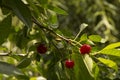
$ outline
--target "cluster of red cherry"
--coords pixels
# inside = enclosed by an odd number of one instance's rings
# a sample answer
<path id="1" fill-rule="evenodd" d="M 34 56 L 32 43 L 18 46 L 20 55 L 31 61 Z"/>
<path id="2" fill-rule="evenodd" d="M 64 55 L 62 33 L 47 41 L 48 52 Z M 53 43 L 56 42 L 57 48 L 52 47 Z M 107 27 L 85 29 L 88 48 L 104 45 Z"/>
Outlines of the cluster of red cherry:
<path id="1" fill-rule="evenodd" d="M 79 49 L 80 51 L 80 52 L 82 55 L 87 54 L 89 54 L 91 50 L 91 46 L 87 44 L 82 45 Z M 47 52 L 47 47 L 43 44 L 41 44 L 37 46 L 37 52 L 41 54 L 43 54 Z M 67 59 L 65 62 L 66 69 L 67 68 L 73 68 L 74 66 L 75 65 L 73 60 Z"/>

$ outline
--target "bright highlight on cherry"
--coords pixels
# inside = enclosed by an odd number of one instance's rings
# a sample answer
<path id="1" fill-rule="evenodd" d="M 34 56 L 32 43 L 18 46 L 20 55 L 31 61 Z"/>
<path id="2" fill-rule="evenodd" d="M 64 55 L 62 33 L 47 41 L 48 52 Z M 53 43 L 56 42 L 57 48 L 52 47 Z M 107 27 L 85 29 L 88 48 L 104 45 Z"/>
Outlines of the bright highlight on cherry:
<path id="1" fill-rule="evenodd" d="M 74 61 L 72 60 L 66 60 L 65 63 L 66 68 L 73 68 L 74 66 Z"/>
<path id="2" fill-rule="evenodd" d="M 87 44 L 85 44 L 81 46 L 80 49 L 80 53 L 83 54 L 89 54 L 91 51 L 91 46 Z"/>

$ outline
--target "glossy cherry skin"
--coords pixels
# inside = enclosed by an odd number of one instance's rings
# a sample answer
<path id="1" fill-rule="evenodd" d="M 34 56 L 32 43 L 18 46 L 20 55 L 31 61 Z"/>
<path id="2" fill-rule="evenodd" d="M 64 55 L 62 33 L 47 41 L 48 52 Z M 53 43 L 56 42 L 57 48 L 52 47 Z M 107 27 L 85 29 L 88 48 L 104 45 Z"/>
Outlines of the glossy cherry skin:
<path id="1" fill-rule="evenodd" d="M 72 60 L 66 60 L 65 63 L 66 68 L 73 68 L 74 66 L 74 61 Z"/>
<path id="2" fill-rule="evenodd" d="M 47 52 L 47 47 L 43 44 L 39 44 L 37 47 L 37 52 L 41 54 L 43 54 Z"/>
<path id="3" fill-rule="evenodd" d="M 91 46 L 87 44 L 85 44 L 81 46 L 80 49 L 80 53 L 83 54 L 89 54 L 91 51 Z"/>

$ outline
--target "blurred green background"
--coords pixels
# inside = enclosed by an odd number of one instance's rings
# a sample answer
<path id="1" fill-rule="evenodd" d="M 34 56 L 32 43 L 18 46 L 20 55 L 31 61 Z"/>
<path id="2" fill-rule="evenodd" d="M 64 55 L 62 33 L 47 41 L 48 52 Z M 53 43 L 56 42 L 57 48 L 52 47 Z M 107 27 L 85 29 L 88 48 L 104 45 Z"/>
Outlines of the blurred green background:
<path id="1" fill-rule="evenodd" d="M 113 0 L 115 1 L 111 0 L 60 0 L 60 2 L 65 6 L 61 6 L 68 12 L 68 15 L 67 16 L 63 16 L 59 15 L 60 28 L 65 29 L 66 31 L 70 29 L 71 32 L 72 30 L 72 34 L 76 34 L 79 30 L 79 27 L 81 23 L 86 23 L 90 26 L 86 29 L 87 34 L 98 34 L 102 36 L 104 38 L 109 42 L 115 42 L 120 40 L 120 24 L 119 26 L 120 22 L 120 0 Z"/>
<path id="2" fill-rule="evenodd" d="M 82 75 L 86 67 L 80 64 L 84 65 L 83 59 L 80 57 L 78 48 L 74 46 L 81 47 L 77 45 L 73 46 L 69 45 L 63 38 L 63 40 L 49 33 L 52 33 L 52 31 L 57 34 L 57 33 L 69 39 L 69 38 L 74 40 L 75 36 L 77 35 L 80 30 L 81 24 L 84 23 L 88 24 L 88 27 L 78 36 L 76 41 L 81 44 L 85 43 L 86 42 L 81 43 L 80 41 L 81 35 L 86 34 L 89 36 L 90 35 L 98 34 L 102 37 L 104 44 L 99 43 L 95 42 L 95 45 L 91 44 L 93 47 L 93 52 L 98 52 L 107 45 L 114 42 L 119 42 L 120 40 L 120 5 L 120 0 L 10 0 L 0 0 L 0 62 L 0 68 L 2 64 L 6 68 L 3 72 L 1 67 L 0 72 L 4 73 L 9 75 L 0 74 L 0 79 L 5 80 L 15 80 L 17 79 L 12 76 L 8 74 L 17 74 L 12 71 L 14 70 L 18 72 L 19 72 L 19 70 L 25 74 L 24 76 L 22 75 L 16 77 L 21 80 L 23 79 L 20 78 L 27 78 L 23 80 L 26 80 L 29 78 L 32 78 L 29 80 L 35 80 L 34 77 L 42 76 L 46 78 L 51 78 L 48 80 L 55 80 L 59 79 L 68 80 L 74 80 L 74 76 L 78 80 L 83 76 L 83 79 L 88 78 L 91 76 L 87 77 L 85 76 L 87 75 Z M 95 68 L 96 70 L 95 75 L 103 80 L 116 79 L 120 79 L 119 72 L 116 75 L 113 70 L 100 63 L 98 62 L 100 61 L 95 61 L 94 64 L 98 64 L 97 68 Z M 64 67 L 64 60 L 69 57 L 72 52 L 72 59 L 75 60 L 76 65 L 74 70 L 69 70 L 65 68 Z M 39 55 L 36 51 L 36 44 L 34 43 L 39 43 L 42 42 L 48 47 L 48 52 L 44 55 Z M 118 65 L 119 66 L 119 53 L 119 48 L 116 53 L 114 49 L 112 50 L 112 48 L 110 53 L 108 49 L 108 54 L 113 53 L 111 54 L 117 53 L 116 55 L 117 57 L 112 58 L 105 55 L 99 55 L 97 56 L 91 55 L 97 58 L 99 57 L 103 57 L 106 59 L 116 60 Z M 41 25 L 46 28 L 41 28 L 33 22 L 33 16 Z M 112 44 L 113 48 L 119 47 L 120 43 L 116 43 L 118 44 L 113 45 Z M 88 36 L 84 35 L 84 37 L 87 42 L 87 37 Z M 78 75 L 75 75 L 71 78 L 71 76 L 74 73 Z M 100 73 L 99 70 L 98 65 L 99 67 L 100 65 Z M 51 29 L 50 31 L 47 29 Z M 84 70 L 81 68 L 85 68 Z M 85 74 L 87 71 L 86 69 Z"/>

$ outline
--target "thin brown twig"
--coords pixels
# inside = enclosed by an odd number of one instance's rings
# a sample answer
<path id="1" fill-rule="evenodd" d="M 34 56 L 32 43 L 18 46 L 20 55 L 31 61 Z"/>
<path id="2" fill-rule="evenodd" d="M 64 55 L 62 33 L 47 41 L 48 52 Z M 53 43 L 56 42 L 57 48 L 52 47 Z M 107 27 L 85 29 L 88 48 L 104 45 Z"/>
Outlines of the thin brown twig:
<path id="1" fill-rule="evenodd" d="M 66 41 L 75 46 L 74 44 L 81 46 L 81 44 L 80 43 L 76 41 L 65 37 L 59 34 L 58 34 L 52 30 L 47 27 L 41 25 L 40 21 L 39 23 L 37 19 L 33 17 L 33 20 L 32 21 L 40 28 L 45 29 L 49 31 L 58 37 Z"/>
<path id="2" fill-rule="evenodd" d="M 74 44 L 71 43 L 73 43 L 77 44 L 77 45 L 81 46 L 82 45 L 77 42 L 77 41 L 70 39 L 69 39 L 59 34 L 58 34 L 52 30 L 47 27 L 43 26 L 42 26 L 40 22 L 38 22 L 38 20 L 33 17 L 33 20 L 32 21 L 40 28 L 45 29 L 49 31 L 60 38 L 68 42 L 70 42 L 73 46 Z"/>

